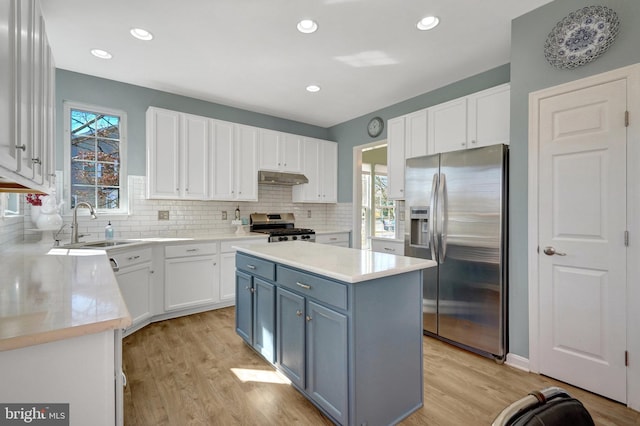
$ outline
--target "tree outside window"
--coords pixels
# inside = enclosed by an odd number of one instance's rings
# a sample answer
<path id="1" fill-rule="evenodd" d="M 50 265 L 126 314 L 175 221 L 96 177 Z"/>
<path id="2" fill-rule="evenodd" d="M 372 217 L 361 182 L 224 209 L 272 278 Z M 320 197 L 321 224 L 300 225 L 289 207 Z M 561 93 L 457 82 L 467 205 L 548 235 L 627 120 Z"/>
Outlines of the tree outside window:
<path id="1" fill-rule="evenodd" d="M 70 170 L 69 174 L 70 186 L 69 191 L 71 208 L 75 207 L 79 202 L 87 202 L 101 210 L 118 210 L 122 208 L 123 190 L 122 162 L 121 155 L 123 144 L 122 116 L 118 114 L 107 113 L 89 109 L 69 107 L 68 115 L 69 119 L 70 151 Z"/>

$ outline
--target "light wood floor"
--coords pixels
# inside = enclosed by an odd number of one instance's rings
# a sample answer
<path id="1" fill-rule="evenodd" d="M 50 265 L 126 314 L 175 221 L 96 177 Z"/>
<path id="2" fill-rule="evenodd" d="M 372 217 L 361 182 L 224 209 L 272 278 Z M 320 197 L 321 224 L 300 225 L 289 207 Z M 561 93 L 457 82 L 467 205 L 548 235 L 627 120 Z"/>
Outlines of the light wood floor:
<path id="1" fill-rule="evenodd" d="M 244 343 L 235 333 L 233 307 L 151 324 L 123 340 L 123 363 L 128 380 L 124 400 L 125 426 L 180 425 L 332 425 L 330 421 L 289 384 L 268 382 L 279 377 L 267 363 Z M 622 405 L 542 376 L 523 372 L 459 349 L 431 338 L 424 337 L 424 407 L 403 421 L 401 425 L 489 425 L 502 409 L 531 391 L 549 386 L 560 386 L 582 401 L 594 418 L 596 425 L 617 426 L 640 425 L 640 414 Z M 263 380 L 257 373 L 265 374 L 267 381 L 241 381 L 230 369 L 244 369 Z"/>

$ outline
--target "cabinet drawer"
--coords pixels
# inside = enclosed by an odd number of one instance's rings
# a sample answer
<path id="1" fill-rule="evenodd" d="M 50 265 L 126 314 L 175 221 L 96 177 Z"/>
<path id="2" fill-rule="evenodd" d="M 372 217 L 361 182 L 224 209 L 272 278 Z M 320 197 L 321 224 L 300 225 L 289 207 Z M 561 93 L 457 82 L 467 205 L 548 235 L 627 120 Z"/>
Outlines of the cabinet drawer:
<path id="1" fill-rule="evenodd" d="M 271 281 L 275 281 L 275 264 L 271 262 L 260 259 L 240 253 L 236 254 L 236 268 Z"/>
<path id="2" fill-rule="evenodd" d="M 316 243 L 325 244 L 336 244 L 345 243 L 349 244 L 349 233 L 338 233 L 334 234 L 319 234 L 321 235 L 316 234 Z"/>
<path id="3" fill-rule="evenodd" d="M 116 254 L 109 254 L 110 259 L 114 259 L 120 269 L 133 265 L 151 261 L 152 257 L 152 248 L 143 248 L 145 249 L 140 249 L 128 251 L 122 253 Z"/>
<path id="4" fill-rule="evenodd" d="M 281 286 L 294 290 L 309 297 L 341 309 L 347 309 L 347 289 L 346 285 L 317 276 L 278 265 L 277 268 L 277 284 Z"/>
<path id="5" fill-rule="evenodd" d="M 170 246 L 165 246 L 165 258 L 169 258 L 191 256 L 196 256 L 215 254 L 217 253 L 217 243 L 199 243 L 197 244 L 190 244 Z"/>
<path id="6" fill-rule="evenodd" d="M 378 239 L 372 239 L 372 250 L 376 252 L 386 253 L 390 254 L 399 255 L 404 255 L 404 242 L 396 241 L 393 240 L 385 241 Z"/>

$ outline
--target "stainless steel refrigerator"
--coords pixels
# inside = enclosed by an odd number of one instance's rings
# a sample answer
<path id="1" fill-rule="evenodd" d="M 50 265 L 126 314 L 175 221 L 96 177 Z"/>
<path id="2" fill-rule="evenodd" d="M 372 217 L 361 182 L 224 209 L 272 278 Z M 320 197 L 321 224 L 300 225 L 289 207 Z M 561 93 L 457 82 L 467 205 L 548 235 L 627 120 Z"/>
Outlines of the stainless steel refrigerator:
<path id="1" fill-rule="evenodd" d="M 408 220 L 405 227 L 405 255 L 435 260 L 439 266 L 425 270 L 423 287 L 423 328 L 426 333 L 502 362 L 506 353 L 507 283 L 507 181 L 508 148 L 505 144 L 491 146 L 407 159 L 405 173 L 405 216 Z"/>

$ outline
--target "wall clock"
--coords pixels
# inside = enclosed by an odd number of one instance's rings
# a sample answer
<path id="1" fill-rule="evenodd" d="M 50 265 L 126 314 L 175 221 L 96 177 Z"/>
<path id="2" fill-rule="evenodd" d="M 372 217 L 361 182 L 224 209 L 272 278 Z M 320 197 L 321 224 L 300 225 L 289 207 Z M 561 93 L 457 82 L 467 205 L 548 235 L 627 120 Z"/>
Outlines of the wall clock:
<path id="1" fill-rule="evenodd" d="M 588 6 L 571 13 L 558 22 L 547 38 L 544 48 L 544 55 L 548 62 L 553 66 L 560 69 L 573 69 L 593 61 L 603 54 L 613 43 L 618 33 L 620 22 L 616 13 L 612 9 L 602 6 Z"/>
<path id="2" fill-rule="evenodd" d="M 379 136 L 382 132 L 384 127 L 384 121 L 379 117 L 373 117 L 369 122 L 367 126 L 367 131 L 370 137 L 375 137 Z"/>

